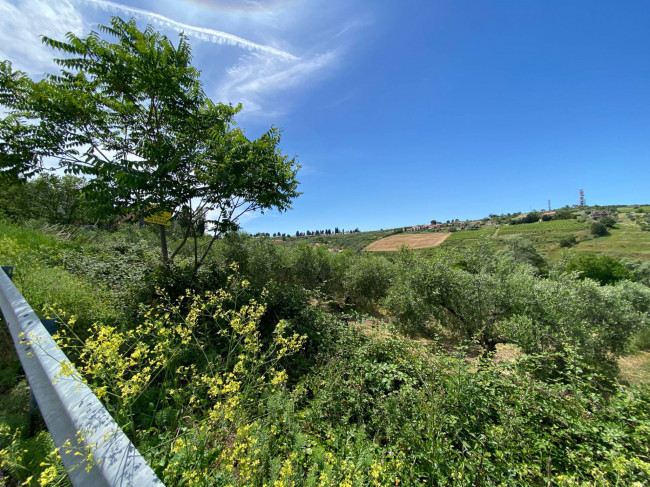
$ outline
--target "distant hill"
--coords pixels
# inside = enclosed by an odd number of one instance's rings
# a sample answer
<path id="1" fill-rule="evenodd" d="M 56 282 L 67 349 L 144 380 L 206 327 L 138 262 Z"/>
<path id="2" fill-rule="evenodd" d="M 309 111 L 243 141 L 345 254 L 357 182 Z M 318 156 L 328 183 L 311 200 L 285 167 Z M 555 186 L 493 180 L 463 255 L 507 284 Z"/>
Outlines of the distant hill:
<path id="1" fill-rule="evenodd" d="M 618 258 L 638 260 L 650 260 L 650 232 L 643 229 L 650 229 L 650 205 L 623 205 L 603 207 L 598 206 L 562 209 L 571 213 L 571 218 L 558 220 L 550 216 L 548 221 L 513 224 L 513 220 L 520 219 L 521 214 L 497 215 L 480 220 L 468 221 L 451 221 L 443 223 L 439 226 L 423 225 L 404 227 L 398 229 L 313 236 L 289 237 L 277 242 L 290 247 L 302 241 L 315 245 L 322 245 L 333 251 L 345 250 L 392 251 L 398 250 L 402 243 L 417 242 L 409 247 L 427 252 L 435 251 L 435 247 L 461 247 L 485 238 L 492 239 L 498 245 L 505 245 L 506 238 L 520 236 L 530 239 L 538 250 L 544 252 L 552 259 L 558 257 L 565 247 L 560 244 L 575 236 L 575 244 L 569 245 L 577 252 L 590 252 L 609 255 Z M 616 223 L 605 236 L 595 238 L 590 231 L 592 223 L 606 217 L 612 217 Z M 538 212 L 544 217 L 557 212 Z M 425 235 L 432 235 L 429 240 Z"/>

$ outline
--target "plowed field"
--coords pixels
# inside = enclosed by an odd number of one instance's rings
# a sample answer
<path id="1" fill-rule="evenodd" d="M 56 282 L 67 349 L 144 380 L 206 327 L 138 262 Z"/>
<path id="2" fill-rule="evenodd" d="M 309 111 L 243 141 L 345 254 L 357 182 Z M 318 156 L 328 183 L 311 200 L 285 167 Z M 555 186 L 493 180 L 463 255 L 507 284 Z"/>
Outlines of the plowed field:
<path id="1" fill-rule="evenodd" d="M 399 250 L 403 244 L 407 245 L 410 249 L 416 249 L 439 246 L 451 233 L 428 233 L 426 234 L 400 234 L 387 237 L 370 244 L 363 250 L 372 251 L 392 251 Z"/>

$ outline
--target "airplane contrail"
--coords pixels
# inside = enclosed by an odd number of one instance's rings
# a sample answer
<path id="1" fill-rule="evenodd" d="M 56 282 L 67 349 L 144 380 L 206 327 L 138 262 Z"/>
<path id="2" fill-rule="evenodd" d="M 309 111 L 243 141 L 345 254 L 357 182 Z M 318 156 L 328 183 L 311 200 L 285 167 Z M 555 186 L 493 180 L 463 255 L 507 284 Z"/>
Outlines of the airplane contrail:
<path id="1" fill-rule="evenodd" d="M 201 40 L 214 42 L 220 44 L 234 45 L 255 51 L 269 53 L 284 59 L 291 60 L 296 60 L 299 58 L 292 54 L 270 46 L 262 45 L 228 33 L 208 28 L 200 27 L 182 23 L 151 11 L 125 5 L 107 0 L 81 0 L 89 4 L 93 4 L 104 9 L 112 9 L 130 14 L 136 14 L 151 20 L 166 27 L 183 31 L 188 35 L 197 38 Z"/>

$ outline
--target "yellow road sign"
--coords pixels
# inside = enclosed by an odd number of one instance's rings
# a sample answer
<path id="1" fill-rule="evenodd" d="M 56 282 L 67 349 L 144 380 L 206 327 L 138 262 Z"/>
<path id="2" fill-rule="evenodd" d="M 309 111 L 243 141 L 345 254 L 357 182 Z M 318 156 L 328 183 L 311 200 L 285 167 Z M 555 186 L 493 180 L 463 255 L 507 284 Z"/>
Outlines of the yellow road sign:
<path id="1" fill-rule="evenodd" d="M 171 212 L 159 212 L 161 213 L 153 214 L 144 218 L 144 221 L 150 223 L 167 226 L 170 226 Z"/>

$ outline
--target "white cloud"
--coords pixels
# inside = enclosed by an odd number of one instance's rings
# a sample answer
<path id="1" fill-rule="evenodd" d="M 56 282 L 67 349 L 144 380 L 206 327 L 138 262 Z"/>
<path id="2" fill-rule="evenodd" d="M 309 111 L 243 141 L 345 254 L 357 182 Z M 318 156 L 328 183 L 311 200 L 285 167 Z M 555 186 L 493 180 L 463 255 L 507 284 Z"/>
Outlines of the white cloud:
<path id="1" fill-rule="evenodd" d="M 184 31 L 187 35 L 205 42 L 196 52 L 195 65 L 204 72 L 203 80 L 206 84 L 206 90 L 214 94 L 214 100 L 243 104 L 245 116 L 266 117 L 279 115 L 290 107 L 287 95 L 308 88 L 329 74 L 341 56 L 342 51 L 338 46 L 344 45 L 348 31 L 359 28 L 359 24 L 349 17 L 339 24 L 333 16 L 335 11 L 328 2 L 316 2 L 309 7 L 301 2 L 284 3 L 281 11 L 249 14 L 239 12 L 236 23 L 206 9 L 204 17 L 196 17 L 201 10 L 194 6 L 191 15 L 184 13 L 182 1 L 174 5 L 175 18 L 202 18 L 201 22 L 227 26 L 239 35 L 181 22 L 155 12 L 108 0 L 0 0 L 0 59 L 11 59 L 15 69 L 21 69 L 36 77 L 57 69 L 52 60 L 57 54 L 40 42 L 40 35 L 62 40 L 69 31 L 83 36 L 99 23 L 108 24 L 107 13 L 134 16 L 167 30 Z M 243 50 L 238 53 L 208 47 L 212 44 L 231 45 Z M 301 46 L 294 55 L 291 47 L 282 49 L 273 46 Z M 249 40 L 253 32 L 256 39 L 266 39 L 262 44 Z M 277 23 L 269 23 L 269 17 L 277 17 Z M 330 12 L 325 18 L 317 13 Z"/>
<path id="2" fill-rule="evenodd" d="M 121 4 L 107 0 L 82 0 L 89 4 L 98 6 L 106 10 L 123 12 L 128 14 L 142 17 L 158 25 L 178 31 L 182 31 L 187 35 L 204 41 L 208 41 L 220 44 L 231 45 L 276 56 L 283 59 L 294 60 L 298 58 L 290 53 L 270 46 L 262 45 L 229 33 L 213 29 L 195 26 L 179 22 L 154 12 Z"/>
<path id="3" fill-rule="evenodd" d="M 309 80 L 313 80 L 318 72 L 333 64 L 337 57 L 335 51 L 329 51 L 322 54 L 318 54 L 294 61 L 279 60 L 258 55 L 257 54 L 242 56 L 237 64 L 227 70 L 226 78 L 217 89 L 216 99 L 234 104 L 243 103 L 243 114 L 263 111 L 262 104 L 273 94 L 305 85 Z"/>
<path id="4" fill-rule="evenodd" d="M 68 0 L 59 0 L 54 7 L 51 2 L 40 0 L 27 0 L 20 2 L 19 7 L 5 0 L 0 0 L 0 58 L 11 60 L 15 69 L 20 69 L 26 71 L 34 76 L 39 76 L 52 69 L 53 65 L 53 56 L 52 49 L 42 44 L 40 38 L 41 34 L 54 38 L 63 39 L 68 31 L 80 34 L 86 29 L 81 15 Z"/>

